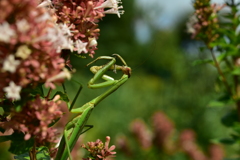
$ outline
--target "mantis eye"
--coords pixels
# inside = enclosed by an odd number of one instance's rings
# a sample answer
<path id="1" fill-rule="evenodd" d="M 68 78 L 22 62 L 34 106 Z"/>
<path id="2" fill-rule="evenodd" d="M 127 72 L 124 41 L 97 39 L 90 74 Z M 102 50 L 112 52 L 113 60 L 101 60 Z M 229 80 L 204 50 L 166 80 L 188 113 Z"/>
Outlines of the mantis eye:
<path id="1" fill-rule="evenodd" d="M 126 66 L 124 66 L 122 70 L 124 74 L 128 75 L 128 78 L 130 78 L 131 74 L 131 68 Z"/>

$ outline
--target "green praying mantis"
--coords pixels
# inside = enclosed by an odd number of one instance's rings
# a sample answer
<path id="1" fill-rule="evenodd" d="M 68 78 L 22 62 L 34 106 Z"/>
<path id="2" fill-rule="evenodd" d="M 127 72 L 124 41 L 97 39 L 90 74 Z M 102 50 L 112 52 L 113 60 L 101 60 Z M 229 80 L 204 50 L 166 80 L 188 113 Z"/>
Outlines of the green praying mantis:
<path id="1" fill-rule="evenodd" d="M 79 137 L 84 131 L 84 127 L 90 127 L 86 125 L 86 124 L 91 113 L 94 108 L 98 104 L 104 99 L 119 88 L 122 85 L 130 78 L 131 74 L 131 68 L 127 66 L 126 62 L 124 60 L 121 56 L 117 54 L 113 54 L 110 58 L 110 56 L 101 56 L 94 60 L 88 64 L 86 65 L 88 66 L 99 60 L 104 59 L 104 60 L 108 60 L 110 61 L 106 64 L 101 66 L 92 66 L 90 69 L 94 76 L 89 82 L 88 85 L 89 88 L 99 88 L 111 86 L 108 90 L 103 93 L 89 102 L 85 104 L 81 107 L 80 108 L 72 109 L 73 105 L 70 106 L 69 109 L 72 113 L 77 113 L 78 115 L 69 122 L 66 124 L 63 135 L 58 150 L 55 160 L 65 160 L 68 158 L 72 160 L 71 153 L 71 152 Z M 123 73 L 123 74 L 121 78 L 117 80 L 105 74 L 105 73 L 110 70 L 111 70 L 115 72 L 120 69 Z M 118 59 L 122 62 L 123 66 L 117 65 L 116 64 L 116 60 Z M 98 80 L 102 78 L 105 81 L 100 83 L 94 83 Z M 81 86 L 76 96 L 77 97 L 81 90 Z M 74 103 L 76 99 L 74 99 L 72 104 Z"/>

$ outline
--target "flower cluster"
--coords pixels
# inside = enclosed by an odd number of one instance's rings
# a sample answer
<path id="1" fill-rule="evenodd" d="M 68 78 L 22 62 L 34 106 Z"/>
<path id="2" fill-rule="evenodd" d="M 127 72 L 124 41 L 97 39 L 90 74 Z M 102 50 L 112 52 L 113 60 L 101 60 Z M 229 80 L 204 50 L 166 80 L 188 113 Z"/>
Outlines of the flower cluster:
<path id="1" fill-rule="evenodd" d="M 62 112 L 59 107 L 59 104 L 62 102 L 58 100 L 61 96 L 55 96 L 54 100 L 50 101 L 48 101 L 37 96 L 34 100 L 30 101 L 27 102 L 25 106 L 23 106 L 21 111 L 19 112 L 14 111 L 10 117 L 4 122 L 0 122 L 0 127 L 4 128 L 5 129 L 13 129 L 15 133 L 16 132 L 21 132 L 25 134 L 24 140 L 28 140 L 32 137 L 34 138 L 37 145 L 38 146 L 44 145 L 47 146 L 52 147 L 51 144 L 56 143 L 57 143 L 57 130 L 50 127 L 49 126 L 53 121 L 61 117 L 62 116 Z"/>
<path id="2" fill-rule="evenodd" d="M 214 144 L 210 145 L 209 150 L 209 154 L 208 156 L 203 153 L 200 149 L 198 145 L 196 143 L 196 136 L 194 131 L 188 129 L 183 131 L 182 131 L 179 139 L 180 141 L 180 145 L 183 150 L 191 159 L 198 160 L 222 160 L 224 156 L 224 152 L 221 146 L 219 145 Z"/>
<path id="3" fill-rule="evenodd" d="M 75 0 L 52 0 L 54 1 L 45 0 L 41 6 L 47 6 L 55 12 L 56 19 L 57 23 L 63 23 L 65 28 L 67 32 L 70 36 L 68 42 L 70 42 L 73 50 L 79 54 L 84 53 L 88 53 L 92 58 L 97 46 L 97 41 L 99 34 L 100 30 L 97 23 L 107 14 L 117 14 L 119 18 L 122 13 L 123 15 L 122 6 L 119 6 L 120 0 Z"/>
<path id="4" fill-rule="evenodd" d="M 135 119 L 131 124 L 131 128 L 130 126 L 131 131 L 136 137 L 142 147 L 146 149 L 150 147 L 151 147 L 152 143 L 152 134 L 148 129 L 146 125 L 143 120 L 139 119 Z"/>
<path id="5" fill-rule="evenodd" d="M 159 147 L 160 148 L 168 149 L 169 145 L 168 143 L 170 142 L 169 140 L 174 130 L 174 126 L 173 124 L 165 114 L 161 112 L 156 112 L 152 117 L 152 124 L 154 129 L 153 132 L 150 131 L 144 121 L 140 119 L 137 119 L 132 122 L 130 127 L 131 131 L 139 142 L 142 147 L 146 149 L 152 146 L 154 144 L 153 143 Z"/>
<path id="6" fill-rule="evenodd" d="M 175 133 L 177 133 L 173 123 L 163 112 L 159 111 L 153 114 L 152 119 L 152 130 L 149 130 L 147 124 L 143 120 L 137 119 L 132 122 L 130 126 L 130 129 L 136 139 L 139 143 L 141 147 L 139 147 L 140 151 L 137 152 L 142 152 L 151 151 L 152 148 L 154 151 L 156 146 L 161 152 L 161 153 L 169 155 L 169 156 L 178 154 L 179 152 L 184 153 L 191 159 L 196 160 L 221 160 L 224 156 L 224 152 L 220 145 L 211 144 L 209 148 L 208 154 L 204 153 L 200 148 L 196 141 L 196 136 L 194 131 L 187 129 L 183 131 L 179 131 L 179 136 Z M 131 159 L 136 159 L 132 153 L 133 150 L 136 151 L 136 148 L 132 148 L 129 144 L 129 140 L 126 136 L 122 135 L 117 138 L 117 146 L 122 152 L 126 154 L 126 156 L 131 157 Z"/>
<path id="7" fill-rule="evenodd" d="M 86 147 L 83 143 L 82 148 L 84 148 L 88 151 L 90 155 L 88 157 L 90 158 L 83 158 L 83 160 L 105 160 L 110 157 L 111 157 L 115 154 L 117 153 L 112 151 L 116 148 L 115 147 L 113 144 L 109 149 L 110 137 L 108 136 L 107 135 L 105 144 L 100 140 L 99 139 L 94 142 L 88 142 Z"/>
<path id="8" fill-rule="evenodd" d="M 171 144 L 168 144 L 172 141 L 170 140 L 175 128 L 173 122 L 162 112 L 156 112 L 152 117 L 153 126 L 154 130 L 154 140 L 155 144 L 161 148 L 165 148 L 167 150 L 171 150 Z"/>
<path id="9" fill-rule="evenodd" d="M 195 133 L 191 130 L 185 130 L 181 133 L 180 138 L 180 144 L 183 149 L 189 156 L 190 157 L 195 160 L 207 160 L 207 158 L 203 153 L 198 147 L 196 144 L 195 139 Z"/>
<path id="10" fill-rule="evenodd" d="M 115 143 L 118 149 L 120 150 L 129 157 L 130 157 L 134 154 L 133 153 L 130 146 L 127 136 L 123 135 L 120 135 L 116 137 L 116 141 Z"/>
<path id="11" fill-rule="evenodd" d="M 210 4 L 210 0 L 195 0 L 194 4 L 195 12 L 193 16 L 191 17 L 190 18 L 188 23 L 187 24 L 187 31 L 192 34 L 192 38 L 195 38 L 203 40 L 207 45 L 217 39 L 219 35 L 217 31 L 219 27 L 217 15 L 217 12 L 223 8 L 224 6 L 225 5 L 219 6 L 215 4 Z"/>
<path id="12" fill-rule="evenodd" d="M 53 16 L 43 8 L 37 8 L 37 2 L 30 0 L 24 0 L 20 1 L 12 0 L 2 0 L 0 4 L 0 59 L 1 57 L 0 66 L 1 73 L 0 78 L 0 97 L 3 98 L 5 94 L 7 99 L 17 100 L 21 99 L 20 93 L 23 87 L 33 87 L 41 83 L 49 82 L 48 86 L 54 88 L 54 86 L 52 78 L 60 74 L 65 66 L 64 61 L 59 50 L 61 47 L 62 42 L 68 39 L 61 33 L 60 29 L 53 20 Z M 67 77 L 70 78 L 69 73 L 56 80 L 62 80 Z M 17 4 L 21 2 L 21 5 Z"/>

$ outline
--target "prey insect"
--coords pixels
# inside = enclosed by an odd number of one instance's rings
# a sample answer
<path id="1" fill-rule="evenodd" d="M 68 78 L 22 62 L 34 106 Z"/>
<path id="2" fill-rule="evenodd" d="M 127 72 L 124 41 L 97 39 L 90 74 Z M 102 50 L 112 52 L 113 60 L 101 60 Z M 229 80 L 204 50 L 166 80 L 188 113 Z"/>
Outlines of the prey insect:
<path id="1" fill-rule="evenodd" d="M 61 141 L 60 144 L 57 155 L 55 159 L 58 160 L 65 160 L 69 157 L 70 160 L 72 160 L 71 156 L 71 152 L 79 137 L 84 132 L 83 130 L 93 109 L 98 104 L 104 99 L 115 91 L 122 85 L 126 82 L 131 75 L 131 68 L 127 66 L 126 62 L 124 60 L 121 56 L 117 54 L 113 54 L 112 57 L 108 56 L 101 56 L 91 62 L 86 66 L 88 66 L 96 62 L 96 61 L 104 59 L 104 60 L 108 60 L 110 61 L 106 64 L 101 66 L 92 66 L 90 69 L 94 76 L 89 82 L 88 85 L 89 88 L 95 88 L 110 87 L 109 89 L 100 95 L 89 102 L 85 104 L 81 107 L 80 108 L 72 109 L 72 105 L 71 105 L 69 110 L 73 113 L 77 113 L 78 115 L 69 122 L 67 123 L 65 127 L 63 136 Z M 121 78 L 116 80 L 110 76 L 106 75 L 107 70 L 108 71 L 111 70 L 115 72 L 119 70 L 123 72 L 123 74 Z M 118 59 L 122 62 L 123 66 L 117 65 L 116 62 L 117 58 Z M 105 82 L 96 83 L 97 79 L 98 80 L 102 78 Z M 79 94 L 81 89 L 80 89 L 78 93 Z"/>

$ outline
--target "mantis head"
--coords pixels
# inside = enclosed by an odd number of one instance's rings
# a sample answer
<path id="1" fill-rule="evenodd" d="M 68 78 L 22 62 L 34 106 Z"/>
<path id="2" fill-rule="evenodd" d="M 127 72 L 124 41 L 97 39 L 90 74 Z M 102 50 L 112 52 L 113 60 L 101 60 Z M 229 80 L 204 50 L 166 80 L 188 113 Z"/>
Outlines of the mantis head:
<path id="1" fill-rule="evenodd" d="M 127 75 L 128 75 L 128 78 L 130 78 L 131 74 L 131 68 L 127 66 L 123 66 L 122 68 L 122 72 Z"/>

